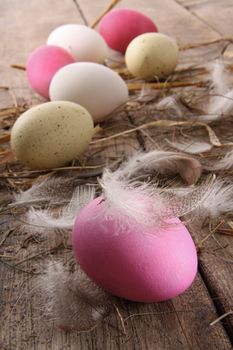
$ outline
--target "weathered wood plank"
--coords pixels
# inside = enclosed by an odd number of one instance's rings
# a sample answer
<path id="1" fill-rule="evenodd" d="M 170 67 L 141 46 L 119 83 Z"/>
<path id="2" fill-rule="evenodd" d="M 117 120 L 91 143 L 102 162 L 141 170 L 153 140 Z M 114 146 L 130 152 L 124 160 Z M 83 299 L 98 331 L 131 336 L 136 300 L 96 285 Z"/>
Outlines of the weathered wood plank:
<path id="1" fill-rule="evenodd" d="M 208 240 L 204 242 L 200 257 L 200 267 L 204 278 L 220 314 L 224 314 L 232 310 L 233 300 L 233 285 L 232 281 L 233 271 L 233 237 L 229 236 L 225 236 L 217 233 L 216 235 L 210 236 Z M 233 34 L 232 20 L 233 16 L 233 4 L 231 0 L 221 1 L 215 1 L 211 0 L 207 1 L 199 0 L 178 0 L 178 2 L 215 31 L 224 36 L 232 36 Z M 228 315 L 222 322 L 230 335 L 232 343 L 233 341 L 233 319 L 232 315 Z M 201 240 L 200 233 L 198 231 L 195 235 L 197 239 Z M 202 238 L 209 234 L 207 229 L 203 234 Z M 232 46 L 230 45 L 229 49 L 232 53 Z M 230 126 L 232 135 L 233 131 L 233 127 Z M 220 140 L 224 135 L 220 134 Z"/>
<path id="2" fill-rule="evenodd" d="M 78 333 L 68 334 L 54 329 L 44 323 L 40 310 L 35 310 L 36 301 L 33 292 L 35 284 L 35 276 L 1 265 L 0 270 L 0 277 L 3 282 L 1 286 L 0 296 L 1 300 L 1 328 L 0 333 L 1 347 L 12 350 L 51 349 L 84 350 L 91 349 L 127 349 L 156 349 L 160 350 L 173 349 L 232 349 L 221 323 L 212 328 L 208 324 L 217 317 L 213 304 L 200 276 L 188 292 L 171 302 L 152 304 L 148 305 L 142 304 L 127 303 L 126 310 L 121 310 L 125 321 L 127 334 L 123 335 L 119 320 L 115 314 L 111 315 L 104 323 L 90 333 L 76 334 Z M 22 97 L 27 101 L 32 98 L 39 102 L 37 97 L 31 93 L 26 82 L 24 73 L 20 71 L 14 71 L 9 67 L 9 63 L 24 63 L 28 53 L 38 45 L 44 42 L 50 30 L 63 23 L 76 21 L 81 22 L 81 18 L 72 1 L 31 1 L 29 6 L 29 2 L 25 0 L 20 2 L 20 8 L 16 0 L 1 2 L 2 10 L 2 20 L 6 27 L 10 26 L 11 18 L 15 19 L 15 26 L 6 37 L 4 44 L 4 83 L 11 87 L 19 101 Z M 177 36 L 182 34 L 181 27 L 188 24 L 193 18 L 186 10 L 182 10 L 175 2 L 166 0 L 165 6 L 151 1 L 146 3 L 140 2 L 140 7 L 136 6 L 136 2 L 122 2 L 121 6 L 135 6 L 139 9 L 145 8 L 150 16 L 155 7 L 165 32 L 166 22 L 169 23 L 168 34 L 172 34 L 172 27 L 177 28 Z M 117 158 L 140 147 L 134 136 L 130 138 L 125 138 L 112 141 L 107 157 Z M 96 16 L 107 2 L 79 1 L 86 17 L 91 19 Z M 20 237 L 16 231 L 3 246 L 4 249 L 16 249 L 24 237 Z M 203 27 L 195 18 L 194 31 L 184 42 L 201 38 Z M 40 259 L 33 261 L 29 261 L 21 267 L 26 271 L 40 267 Z M 35 249 L 34 244 L 22 250 L 22 256 L 29 254 L 31 249 Z M 13 47 L 7 43 L 23 42 L 22 48 Z M 207 38 L 213 38 L 216 33 L 205 30 Z M 139 315 L 126 319 L 130 315 L 136 313 L 152 313 L 147 315 Z M 107 156 L 106 150 L 102 149 L 99 160 Z M 177 17 L 181 11 L 183 25 L 179 24 Z M 124 116 L 123 123 L 129 123 L 128 119 Z M 205 336 L 208 329 L 209 339 Z M 10 103 L 10 98 L 4 102 Z M 166 20 L 165 13 L 170 20 Z M 174 22 L 174 10 L 176 14 Z"/>
<path id="3" fill-rule="evenodd" d="M 39 2 L 23 0 L 18 3 L 13 0 L 7 1 L 3 0 L 0 5 L 1 9 L 0 13 L 1 33 L 2 31 L 0 52 L 1 62 L 0 70 L 1 78 L 0 85 L 9 87 L 15 98 L 18 103 L 34 101 L 35 103 L 43 100 L 41 99 L 28 88 L 25 72 L 22 70 L 11 68 L 11 64 L 18 64 L 25 65 L 27 58 L 32 51 L 39 46 L 45 44 L 49 33 L 57 26 L 70 22 L 76 22 L 83 23 L 80 15 L 74 3 L 70 0 L 59 1 L 51 0 L 49 3 L 45 0 Z M 13 101 L 9 91 L 0 90 L 0 107 L 5 107 L 12 106 Z"/>
<path id="4" fill-rule="evenodd" d="M 176 0 L 192 13 L 199 19 L 206 24 L 215 31 L 222 35 L 233 35 L 232 19 L 233 17 L 233 4 L 231 0 L 218 1 L 210 0 L 205 1 L 203 0 Z"/>

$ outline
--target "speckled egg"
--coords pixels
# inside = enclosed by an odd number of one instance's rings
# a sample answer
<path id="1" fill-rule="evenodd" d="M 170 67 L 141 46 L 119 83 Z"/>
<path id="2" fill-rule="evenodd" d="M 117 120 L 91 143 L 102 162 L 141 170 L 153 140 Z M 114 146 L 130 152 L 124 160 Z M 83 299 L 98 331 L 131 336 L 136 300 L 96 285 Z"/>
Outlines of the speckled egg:
<path id="1" fill-rule="evenodd" d="M 147 33 L 139 36 L 134 39 L 129 45 L 126 51 L 125 58 L 127 67 L 132 74 L 136 77 L 143 78 L 147 80 L 150 80 L 154 78 L 158 78 L 165 77 L 171 73 L 172 73 L 176 66 L 178 61 L 178 47 L 175 41 L 171 38 L 166 35 L 159 33 Z"/>
<path id="2" fill-rule="evenodd" d="M 86 109 L 79 105 L 71 102 L 61 101 L 49 102 L 33 107 L 21 115 L 14 124 L 11 133 L 11 147 L 16 159 L 20 161 L 29 167 L 37 169 L 60 167 L 64 165 L 78 156 L 86 149 L 94 133 L 93 119 Z"/>

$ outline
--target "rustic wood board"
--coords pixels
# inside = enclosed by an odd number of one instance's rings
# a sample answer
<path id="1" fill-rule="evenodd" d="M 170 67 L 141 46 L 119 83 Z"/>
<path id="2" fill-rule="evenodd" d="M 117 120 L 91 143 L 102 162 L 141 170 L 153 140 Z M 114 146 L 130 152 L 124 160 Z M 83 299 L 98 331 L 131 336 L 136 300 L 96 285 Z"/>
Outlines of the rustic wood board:
<path id="1" fill-rule="evenodd" d="M 213 327 L 208 326 L 212 321 L 218 317 L 211 297 L 200 275 L 187 293 L 169 302 L 146 305 L 146 304 L 127 303 L 122 311 L 126 327 L 126 335 L 124 335 L 117 315 L 113 314 L 102 323 L 92 332 L 79 334 L 75 333 L 69 334 L 54 329 L 49 325 L 44 324 L 40 310 L 35 309 L 35 299 L 33 292 L 36 276 L 9 267 L 1 263 L 0 268 L 0 274 L 2 282 L 0 287 L 1 317 L 0 344 L 2 349 L 12 350 L 31 349 L 68 349 L 156 349 L 231 349 L 229 339 L 220 322 Z M 8 30 L 1 47 L 3 64 L 1 68 L 2 84 L 11 88 L 17 101 L 40 101 L 37 96 L 30 91 L 26 81 L 24 72 L 10 68 L 9 64 L 13 63 L 24 64 L 29 52 L 37 46 L 43 43 L 51 29 L 66 22 L 77 22 L 82 23 L 85 17 L 90 23 L 108 3 L 108 1 L 57 1 L 20 1 L 20 7 L 16 0 L 1 1 L 0 10 L 4 30 Z M 144 12 L 157 19 L 160 29 L 168 34 L 176 36 L 180 42 L 186 43 L 203 39 L 209 40 L 218 37 L 217 33 L 206 24 L 200 21 L 173 0 L 161 1 L 122 1 L 121 6 L 133 7 Z M 118 157 L 139 148 L 140 140 L 133 136 L 112 141 L 107 156 L 104 150 L 101 159 L 104 155 L 114 159 L 114 155 Z M 17 231 L 5 241 L 2 247 L 6 253 L 10 253 L 24 237 L 20 237 Z M 7 107 L 12 105 L 12 95 L 7 91 L 1 90 L 0 106 Z M 29 272 L 33 268 L 37 269 L 40 265 L 40 258 L 33 263 L 28 261 L 20 267 L 24 270 Z M 1 237 L 6 234 L 8 217 L 1 216 Z M 213 276 L 214 270 L 207 270 L 207 263 L 203 269 L 205 276 Z M 30 246 L 22 250 L 22 258 L 31 254 Z M 224 286 L 228 286 L 229 274 L 226 273 Z M 134 317 L 126 318 L 133 314 L 142 314 Z M 126 116 L 124 123 L 131 123 Z M 225 294 L 226 299 L 230 301 L 230 295 Z M 217 298 L 222 290 L 217 289 Z M 183 31 L 188 25 L 189 31 Z"/>
<path id="2" fill-rule="evenodd" d="M 204 1 L 206 0 L 178 0 L 178 3 L 180 3 L 200 20 L 205 23 L 210 27 L 216 32 L 222 35 L 232 35 L 233 33 L 232 23 L 233 11 L 233 4 L 231 0 L 220 1 L 210 0 Z"/>
<path id="3" fill-rule="evenodd" d="M 214 237 L 210 236 L 208 240 L 204 243 L 200 256 L 200 267 L 204 278 L 218 309 L 220 314 L 225 314 L 232 310 L 233 304 L 233 282 L 232 278 L 233 274 L 233 237 L 225 236 L 217 233 Z M 211 0 L 207 1 L 199 0 L 178 0 L 178 2 L 204 23 L 207 23 L 215 32 L 224 36 L 232 36 L 233 34 L 232 20 L 233 16 L 233 4 L 231 0 L 221 1 L 217 1 Z M 233 340 L 233 318 L 232 315 L 225 318 L 222 322 L 227 329 L 232 342 Z M 229 52 L 232 58 L 232 43 L 229 47 Z M 197 239 L 201 240 L 200 234 L 196 233 Z M 233 133 L 233 127 L 231 127 L 231 136 Z M 220 139 L 225 135 L 219 134 Z M 207 230 L 204 235 L 208 235 Z"/>

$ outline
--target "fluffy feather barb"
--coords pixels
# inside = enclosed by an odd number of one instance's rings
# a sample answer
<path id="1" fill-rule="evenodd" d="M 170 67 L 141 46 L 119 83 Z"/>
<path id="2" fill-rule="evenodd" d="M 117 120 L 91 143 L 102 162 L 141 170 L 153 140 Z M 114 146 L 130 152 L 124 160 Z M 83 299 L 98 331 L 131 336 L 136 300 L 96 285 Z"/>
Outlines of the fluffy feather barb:
<path id="1" fill-rule="evenodd" d="M 211 187 L 207 190 L 202 202 L 201 202 L 199 207 L 198 209 L 200 212 L 202 217 L 204 214 L 207 218 L 207 216 L 214 218 L 216 218 L 225 213 L 229 213 L 233 211 L 233 185 L 227 184 L 224 181 L 220 180 L 216 180 Z"/>
<path id="2" fill-rule="evenodd" d="M 31 208 L 27 213 L 26 221 L 28 224 L 38 228 L 61 229 L 72 229 L 74 221 L 76 217 L 79 212 L 88 202 L 94 198 L 95 194 L 94 187 L 90 186 L 81 186 L 76 188 L 69 203 L 55 216 L 50 209 L 37 209 Z"/>
<path id="3" fill-rule="evenodd" d="M 111 297 L 92 282 L 76 264 L 71 271 L 63 265 L 59 260 L 48 264 L 44 275 L 38 279 L 37 285 L 38 297 L 43 306 L 43 309 L 48 319 L 54 321 L 56 325 L 65 330 L 89 330 L 96 326 L 98 322 L 106 315 L 110 307 L 110 302 L 113 298 Z"/>
<path id="4" fill-rule="evenodd" d="M 200 176 L 202 171 L 200 162 L 196 159 L 182 153 L 165 151 L 159 150 L 154 150 L 147 153 L 140 153 L 136 154 L 129 159 L 126 163 L 122 165 L 118 171 L 119 176 L 123 178 L 130 178 L 136 175 L 140 172 L 156 172 L 162 174 L 178 174 L 190 185 L 194 183 L 198 180 Z"/>
<path id="5" fill-rule="evenodd" d="M 186 195 L 178 196 L 174 193 L 166 191 L 166 189 L 159 188 L 154 184 L 145 183 L 141 184 L 120 178 L 118 172 L 112 173 L 109 171 L 105 171 L 101 183 L 107 205 L 105 215 L 110 217 L 117 214 L 120 217 L 125 217 L 126 222 L 130 222 L 130 219 L 147 227 L 157 228 L 167 226 L 168 219 L 182 216 L 193 210 L 200 205 L 213 181 L 212 177 L 205 182 Z"/>

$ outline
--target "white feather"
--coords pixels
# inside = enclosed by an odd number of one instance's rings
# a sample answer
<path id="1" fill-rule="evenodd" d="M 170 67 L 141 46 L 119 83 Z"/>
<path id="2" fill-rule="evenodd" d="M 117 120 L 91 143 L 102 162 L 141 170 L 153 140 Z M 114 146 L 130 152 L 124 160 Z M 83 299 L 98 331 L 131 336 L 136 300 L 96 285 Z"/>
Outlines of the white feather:
<path id="1" fill-rule="evenodd" d="M 211 74 L 212 85 L 214 89 L 215 93 L 223 95 L 228 91 L 228 86 L 227 82 L 226 75 L 224 72 L 224 65 L 222 61 L 217 60 L 215 63 L 210 66 L 212 75 Z"/>
<path id="2" fill-rule="evenodd" d="M 211 77 L 213 90 L 213 94 L 216 95 L 210 98 L 209 104 L 207 109 L 208 115 L 204 116 L 201 116 L 197 119 L 200 121 L 211 121 L 221 119 L 222 117 L 226 117 L 230 116 L 233 110 L 233 90 L 229 90 L 227 80 L 227 76 L 224 72 L 224 66 L 223 62 L 217 61 L 212 67 L 212 73 Z"/>
<path id="3" fill-rule="evenodd" d="M 232 114 L 233 108 L 233 90 L 231 90 L 226 93 L 226 94 L 219 96 L 215 96 L 211 98 L 211 100 L 208 111 L 210 113 L 208 114 L 218 115 L 220 119 L 222 116 L 227 117 Z"/>
<path id="4" fill-rule="evenodd" d="M 42 305 L 45 315 L 50 320 L 55 321 L 56 325 L 67 330 L 87 330 L 94 327 L 98 321 L 99 321 L 103 318 L 110 307 L 110 301 L 112 298 L 91 281 L 84 273 L 77 264 L 70 270 L 59 261 L 50 262 L 45 269 L 45 274 L 40 277 L 37 281 L 37 288 L 39 301 Z"/>
<path id="5" fill-rule="evenodd" d="M 168 140 L 166 141 L 170 144 L 169 145 L 180 151 L 192 154 L 198 154 L 210 151 L 213 147 L 210 143 L 202 141 L 195 140 L 191 141 L 190 140 L 186 141 L 178 142 L 172 142 Z"/>
<path id="6" fill-rule="evenodd" d="M 228 170 L 232 168 L 233 168 L 233 150 L 229 151 L 231 152 L 226 153 L 226 155 L 219 161 L 215 163 L 212 167 L 213 170 Z"/>
<path id="7" fill-rule="evenodd" d="M 182 111 L 177 102 L 176 98 L 172 96 L 167 96 L 157 103 L 156 107 L 157 109 L 162 111 L 166 110 L 170 110 L 174 112 L 175 115 L 179 117 L 182 117 Z"/>
<path id="8" fill-rule="evenodd" d="M 128 159 L 128 161 L 121 166 L 118 171 L 120 177 L 126 178 L 130 178 L 140 173 L 151 172 L 156 172 L 162 174 L 179 174 L 189 185 L 195 183 L 199 178 L 201 174 L 201 165 L 198 160 L 182 153 L 159 150 L 155 150 L 145 153 L 136 153 Z"/>
<path id="9" fill-rule="evenodd" d="M 100 182 L 103 189 L 103 194 L 107 205 L 105 215 L 107 217 L 115 216 L 116 212 L 122 217 L 124 217 L 123 221 L 127 220 L 127 219 L 135 221 L 143 225 L 151 227 L 152 226 L 156 226 L 161 224 L 161 217 L 166 208 L 164 200 L 160 195 L 161 190 L 155 185 L 151 186 L 145 183 L 141 184 L 137 182 L 133 182 L 119 177 L 119 172 L 117 171 L 113 173 L 106 169 Z"/>
<path id="10" fill-rule="evenodd" d="M 158 188 L 156 184 L 132 182 L 121 177 L 121 173 L 117 171 L 118 172 L 113 173 L 108 170 L 106 170 L 103 175 L 102 179 L 100 183 L 103 189 L 103 195 L 106 202 L 106 210 L 104 214 L 107 217 L 112 217 L 119 218 L 119 224 L 124 221 L 128 225 L 133 221 L 145 226 L 156 229 L 168 225 L 168 219 L 182 216 L 193 210 L 199 205 L 212 182 L 212 178 L 207 180 L 203 185 L 199 186 L 186 196 L 178 197 L 172 193 L 168 193 L 165 189 Z"/>
<path id="11" fill-rule="evenodd" d="M 202 202 L 201 202 L 199 207 L 198 210 L 201 214 L 203 216 L 204 212 L 206 216 L 207 216 L 215 218 L 219 217 L 221 214 L 228 213 L 232 213 L 233 209 L 233 185 L 227 184 L 224 181 L 220 180 L 216 180 L 211 187 L 207 190 Z"/>
<path id="12" fill-rule="evenodd" d="M 73 227 L 74 221 L 76 217 L 79 212 L 87 203 L 93 199 L 95 195 L 95 191 L 93 186 L 81 186 L 76 188 L 69 203 L 60 211 L 56 217 L 50 209 L 38 209 L 32 208 L 27 212 L 26 217 L 26 223 L 34 227 L 38 231 L 39 228 L 44 229 L 44 228 L 53 229 L 70 229 Z"/>
<path id="13" fill-rule="evenodd" d="M 21 206 L 28 205 L 49 203 L 53 204 L 55 203 L 60 204 L 63 202 L 67 202 L 68 199 L 72 194 L 73 189 L 75 181 L 75 178 L 51 177 L 47 177 L 41 181 L 39 181 L 32 185 L 32 187 L 25 191 L 21 191 L 15 195 L 15 202 L 12 203 L 11 206 Z"/>

